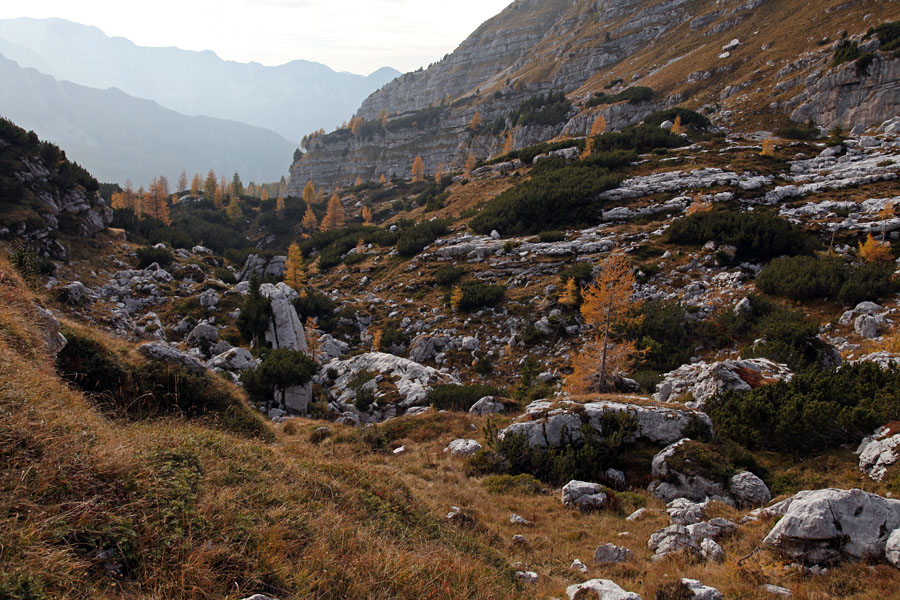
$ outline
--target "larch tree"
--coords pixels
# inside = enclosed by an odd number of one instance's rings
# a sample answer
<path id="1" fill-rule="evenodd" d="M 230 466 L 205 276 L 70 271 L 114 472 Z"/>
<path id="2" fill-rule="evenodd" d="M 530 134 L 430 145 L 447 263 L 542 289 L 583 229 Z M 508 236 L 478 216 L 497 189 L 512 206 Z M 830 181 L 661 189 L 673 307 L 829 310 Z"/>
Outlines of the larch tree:
<path id="1" fill-rule="evenodd" d="M 316 202 L 317 194 L 315 186 L 312 181 L 313 180 L 308 180 L 302 192 L 301 196 L 303 200 L 308 206 Z"/>
<path id="2" fill-rule="evenodd" d="M 243 215 L 239 200 L 237 196 L 232 196 L 225 210 L 226 215 L 233 223 L 237 223 L 241 219 Z"/>
<path id="3" fill-rule="evenodd" d="M 444 167 L 443 163 L 438 163 L 438 164 L 435 170 L 434 177 L 434 181 L 439 184 L 444 175 Z"/>
<path id="4" fill-rule="evenodd" d="M 581 313 L 587 324 L 595 328 L 595 339 L 573 359 L 573 373 L 566 379 L 566 388 L 570 393 L 614 392 L 616 379 L 629 370 L 639 352 L 635 342 L 615 339 L 615 327 L 632 319 L 628 316 L 631 310 L 638 307 L 640 303 L 632 300 L 635 281 L 634 270 L 625 254 L 616 250 L 601 263 L 602 271 L 596 282 L 582 293 Z"/>
<path id="5" fill-rule="evenodd" d="M 204 196 L 206 200 L 213 201 L 215 200 L 216 192 L 218 187 L 217 184 L 217 177 L 215 172 L 211 169 L 208 173 L 204 183 Z M 218 203 L 216 207 L 219 207 Z"/>
<path id="6" fill-rule="evenodd" d="M 345 224 L 345 216 L 343 207 L 337 194 L 336 193 L 331 196 L 328 202 L 326 213 L 322 221 L 321 228 L 324 231 L 340 229 Z"/>
<path id="7" fill-rule="evenodd" d="M 244 194 L 244 187 L 238 172 L 235 172 L 232 179 L 231 187 L 232 195 L 239 198 L 240 196 Z"/>
<path id="8" fill-rule="evenodd" d="M 318 225 L 318 220 L 313 211 L 311 203 L 307 203 L 305 213 L 301 223 L 302 228 L 307 234 L 311 234 L 317 232 L 319 228 Z"/>
<path id="9" fill-rule="evenodd" d="M 177 183 L 177 191 L 180 195 L 187 191 L 188 185 L 186 171 L 182 170 L 178 178 Z"/>
<path id="10" fill-rule="evenodd" d="M 770 137 L 763 141 L 761 155 L 764 156 L 775 156 L 775 149 L 774 140 Z"/>
<path id="11" fill-rule="evenodd" d="M 605 132 L 607 127 L 607 122 L 604 116 L 601 114 L 596 117 L 593 122 L 588 136 L 586 141 L 585 150 L 582 156 L 587 157 L 591 155 L 593 151 L 594 137 Z"/>
<path id="12" fill-rule="evenodd" d="M 275 209 L 277 218 L 282 219 L 284 218 L 285 210 L 285 201 L 283 196 L 279 195 L 276 199 L 276 207 Z"/>
<path id="13" fill-rule="evenodd" d="M 364 119 L 361 117 L 357 117 L 352 119 L 351 120 L 350 127 L 352 135 L 359 135 L 362 129 L 364 123 Z"/>
<path id="14" fill-rule="evenodd" d="M 858 255 L 867 262 L 885 262 L 892 261 L 894 257 L 889 243 L 876 240 L 872 234 L 868 234 L 867 239 L 864 243 L 859 243 Z"/>
<path id="15" fill-rule="evenodd" d="M 513 132 L 512 130 L 508 130 L 505 137 L 504 142 L 503 154 L 506 155 L 510 154 L 514 149 L 514 143 Z"/>
<path id="16" fill-rule="evenodd" d="M 559 301 L 563 306 L 572 307 L 577 305 L 580 299 L 580 293 L 578 284 L 575 277 L 571 277 L 567 279 L 565 289 Z"/>
<path id="17" fill-rule="evenodd" d="M 672 127 L 669 131 L 673 134 L 680 135 L 686 133 L 686 129 L 682 123 L 681 115 L 677 115 Z"/>
<path id="18" fill-rule="evenodd" d="M 192 179 L 190 190 L 191 196 L 195 197 L 199 197 L 203 186 L 203 182 L 199 174 L 195 172 L 195 173 Z"/>
<path id="19" fill-rule="evenodd" d="M 261 201 L 267 201 L 269 198 L 269 194 L 268 189 L 264 186 L 262 186 L 260 192 L 259 197 Z M 283 199 L 282 197 L 282 201 L 283 203 Z"/>
<path id="20" fill-rule="evenodd" d="M 468 129 L 472 131 L 477 131 L 482 123 L 482 118 L 480 112 L 476 112 L 470 121 L 468 125 Z"/>
<path id="21" fill-rule="evenodd" d="M 384 173 L 382 173 L 379 178 L 379 183 L 382 184 L 386 183 L 386 178 Z"/>
<path id="22" fill-rule="evenodd" d="M 318 363 L 320 351 L 320 344 L 316 333 L 317 325 L 316 319 L 312 316 L 308 316 L 305 321 L 304 326 L 304 332 L 309 350 L 309 356 Z"/>
<path id="23" fill-rule="evenodd" d="M 421 156 L 416 156 L 412 164 L 411 170 L 412 172 L 412 182 L 420 182 L 424 180 L 424 173 L 425 171 L 424 162 Z"/>
<path id="24" fill-rule="evenodd" d="M 362 208 L 361 213 L 364 222 L 362 224 L 369 226 L 375 225 L 372 220 L 373 216 L 372 211 L 369 207 L 364 205 Z"/>
<path id="25" fill-rule="evenodd" d="M 362 185 L 363 181 L 359 175 L 358 174 L 354 182 L 354 186 L 356 186 L 357 187 Z"/>
<path id="26" fill-rule="evenodd" d="M 302 295 L 305 293 L 306 277 L 304 269 L 302 252 L 298 244 L 295 242 L 290 244 L 285 265 L 284 283 L 292 288 Z"/>
<path id="27" fill-rule="evenodd" d="M 225 208 L 225 197 L 222 188 L 217 185 L 215 188 L 213 195 L 213 200 L 214 204 L 217 209 L 221 209 Z"/>

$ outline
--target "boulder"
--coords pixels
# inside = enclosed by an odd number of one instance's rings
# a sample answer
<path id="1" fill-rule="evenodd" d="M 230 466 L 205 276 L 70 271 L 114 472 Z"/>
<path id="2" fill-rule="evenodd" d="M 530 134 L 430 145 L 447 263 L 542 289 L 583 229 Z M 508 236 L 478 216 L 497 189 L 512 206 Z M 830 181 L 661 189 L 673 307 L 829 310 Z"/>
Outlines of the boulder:
<path id="1" fill-rule="evenodd" d="M 61 327 L 59 322 L 51 312 L 43 308 L 35 303 L 35 321 L 39 328 L 41 336 L 48 354 L 55 357 L 56 354 L 65 347 L 67 340 L 60 332 Z"/>
<path id="2" fill-rule="evenodd" d="M 705 505 L 693 502 L 685 498 L 678 498 L 669 502 L 666 507 L 666 511 L 672 524 L 688 526 L 701 522 L 704 517 L 704 513 Z"/>
<path id="3" fill-rule="evenodd" d="M 243 348 L 235 347 L 213 357 L 207 363 L 207 367 L 233 371 L 241 371 L 255 364 L 252 354 L 247 350 Z"/>
<path id="4" fill-rule="evenodd" d="M 210 289 L 203 292 L 198 296 L 201 307 L 208 309 L 213 309 L 219 303 L 220 299 L 219 295 L 214 289 Z"/>
<path id="5" fill-rule="evenodd" d="M 205 348 L 210 346 L 218 341 L 218 331 L 215 326 L 211 325 L 207 322 L 201 322 L 192 329 L 185 342 L 190 345 Z"/>
<path id="6" fill-rule="evenodd" d="M 284 283 L 280 282 L 276 284 L 261 284 L 260 289 L 261 295 L 271 300 L 272 317 L 268 328 L 264 336 L 265 340 L 275 349 L 283 348 L 308 353 L 309 351 L 303 326 L 295 309 L 292 302 L 297 296 L 297 292 Z"/>
<path id="7" fill-rule="evenodd" d="M 700 553 L 704 561 L 709 562 L 714 562 L 719 563 L 724 562 L 725 558 L 724 550 L 715 540 L 708 538 L 700 541 Z"/>
<path id="8" fill-rule="evenodd" d="M 653 459 L 651 465 L 651 474 L 655 480 L 648 486 L 648 491 L 657 497 L 667 502 L 680 498 L 701 502 L 709 498 L 724 498 L 725 490 L 722 484 L 708 479 L 700 472 L 692 470 L 693 465 L 689 460 L 683 461 L 683 466 L 678 467 L 684 471 L 678 471 L 673 465 L 673 460 L 690 440 L 685 438 L 668 446 L 657 454 Z"/>
<path id="9" fill-rule="evenodd" d="M 157 360 L 180 366 L 194 373 L 201 373 L 206 371 L 206 367 L 199 360 L 172 347 L 162 342 L 153 342 L 138 347 L 138 353 L 152 360 Z"/>
<path id="10" fill-rule="evenodd" d="M 703 585 L 700 581 L 687 578 L 682 578 L 681 581 L 682 586 L 692 593 L 695 600 L 723 600 L 723 594 L 715 588 L 709 586 Z"/>
<path id="11" fill-rule="evenodd" d="M 600 401 L 581 404 L 566 400 L 556 402 L 536 401 L 526 407 L 526 413 L 505 429 L 499 432 L 501 439 L 506 435 L 521 434 L 531 446 L 558 447 L 571 442 L 578 443 L 581 439 L 581 428 L 583 424 L 590 426 L 602 437 L 604 433 L 602 423 L 610 413 L 625 413 L 635 419 L 636 428 L 629 441 L 641 439 L 658 444 L 670 444 L 682 438 L 684 429 L 689 425 L 696 425 L 698 421 L 712 430 L 712 425 L 708 416 L 699 411 L 674 409 L 667 407 L 608 401 Z"/>
<path id="12" fill-rule="evenodd" d="M 533 584 L 537 583 L 539 577 L 537 573 L 532 571 L 517 571 L 515 574 L 516 579 L 525 583 Z"/>
<path id="13" fill-rule="evenodd" d="M 648 543 L 648 548 L 654 553 L 652 560 L 656 561 L 671 555 L 682 553 L 687 553 L 696 556 L 700 556 L 700 548 L 693 539 L 685 526 L 681 525 L 672 525 L 652 533 Z"/>
<path id="14" fill-rule="evenodd" d="M 597 483 L 571 480 L 562 488 L 561 499 L 562 503 L 566 506 L 575 507 L 583 511 L 603 508 L 608 502 L 608 496 L 603 490 L 603 486 Z"/>
<path id="15" fill-rule="evenodd" d="M 69 304 L 77 305 L 85 302 L 88 298 L 88 293 L 87 289 L 81 281 L 75 281 L 62 287 L 60 295 L 62 299 Z"/>
<path id="16" fill-rule="evenodd" d="M 875 481 L 882 481 L 889 467 L 895 464 L 900 456 L 900 424 L 893 424 L 879 428 L 872 436 L 864 438 L 856 452 L 859 456 L 859 468 Z"/>
<path id="17" fill-rule="evenodd" d="M 870 339 L 878 337 L 880 329 L 883 323 L 883 319 L 879 317 L 866 314 L 862 314 L 857 317 L 854 322 L 854 331 L 863 338 Z"/>
<path id="18" fill-rule="evenodd" d="M 745 471 L 734 475 L 730 480 L 728 491 L 738 507 L 744 508 L 758 506 L 766 504 L 771 501 L 772 497 L 771 492 L 763 481 L 753 473 Z"/>
<path id="19" fill-rule="evenodd" d="M 455 439 L 444 449 L 444 453 L 448 453 L 454 456 L 470 456 L 482 449 L 481 444 L 475 440 L 469 439 Z"/>
<path id="20" fill-rule="evenodd" d="M 474 403 L 469 409 L 469 413 L 475 415 L 497 414 L 506 412 L 507 408 L 505 404 L 500 400 L 492 396 L 485 396 Z"/>
<path id="21" fill-rule="evenodd" d="M 881 560 L 885 558 L 886 543 L 892 532 L 900 527 L 900 500 L 889 499 L 857 489 L 849 490 L 824 489 L 812 491 L 804 491 L 768 509 L 767 513 L 783 515 L 762 542 L 774 551 L 792 560 L 807 564 L 826 564 L 848 559 L 857 560 Z"/>
<path id="22" fill-rule="evenodd" d="M 572 585 L 567 587 L 566 592 L 568 600 L 642 600 L 638 594 L 626 591 L 612 581 L 604 579 L 593 579 L 582 583 Z"/>
<path id="23" fill-rule="evenodd" d="M 608 543 L 597 547 L 595 551 L 593 559 L 595 564 L 615 564 L 630 561 L 634 559 L 634 555 L 632 551 L 626 548 L 617 546 L 613 544 Z"/>
<path id="24" fill-rule="evenodd" d="M 283 276 L 285 271 L 286 256 L 276 256 L 269 258 L 260 255 L 252 254 L 248 256 L 243 268 L 238 276 L 238 281 L 249 281 L 253 272 L 256 272 L 260 279 L 264 279 L 268 276 L 276 279 Z"/>
<path id="25" fill-rule="evenodd" d="M 451 344 L 448 338 L 444 336 L 434 336 L 426 334 L 422 334 L 414 338 L 410 344 L 408 355 L 410 360 L 419 363 L 424 363 L 433 359 L 438 353 L 443 352 L 449 349 Z"/>
<path id="26" fill-rule="evenodd" d="M 684 365 L 664 375 L 662 381 L 658 384 L 653 398 L 660 402 L 671 402 L 688 395 L 692 398 L 686 405 L 692 408 L 701 408 L 705 402 L 716 395 L 728 390 L 748 391 L 758 386 L 779 381 L 790 381 L 793 375 L 788 366 L 763 358 L 728 360 L 710 363 L 700 362 Z"/>
<path id="27" fill-rule="evenodd" d="M 885 549 L 885 558 L 888 563 L 897 568 L 900 568 L 900 527 L 891 533 L 886 542 Z"/>

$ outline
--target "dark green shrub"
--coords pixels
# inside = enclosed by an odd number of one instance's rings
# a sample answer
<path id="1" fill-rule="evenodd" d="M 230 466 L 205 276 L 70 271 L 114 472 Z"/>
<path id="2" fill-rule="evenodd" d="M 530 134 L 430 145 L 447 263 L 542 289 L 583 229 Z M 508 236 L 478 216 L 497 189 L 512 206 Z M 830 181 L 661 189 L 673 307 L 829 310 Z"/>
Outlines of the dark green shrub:
<path id="1" fill-rule="evenodd" d="M 500 494 L 523 495 L 537 495 L 545 493 L 545 486 L 537 479 L 531 475 L 523 473 L 518 475 L 492 475 L 484 478 L 482 485 L 491 493 Z"/>
<path id="2" fill-rule="evenodd" d="M 46 276 L 53 275 L 56 267 L 55 263 L 49 259 L 32 252 L 27 252 L 20 250 L 16 250 L 10 258 L 11 264 L 29 285 L 36 285 L 40 276 Z"/>
<path id="3" fill-rule="evenodd" d="M 866 263 L 849 271 L 846 281 L 842 285 L 837 297 L 840 302 L 846 305 L 854 306 L 860 302 L 867 300 L 875 300 L 896 292 L 900 287 L 893 275 L 894 264 L 890 262 L 884 263 Z"/>
<path id="4" fill-rule="evenodd" d="M 304 352 L 291 350 L 282 348 L 273 350 L 267 353 L 263 361 L 258 367 L 245 369 L 241 375 L 241 381 L 251 399 L 257 403 L 271 405 L 276 390 L 283 390 L 292 386 L 302 385 L 309 381 L 318 369 L 318 365 L 308 356 Z"/>
<path id="5" fill-rule="evenodd" d="M 639 366 L 657 371 L 668 372 L 687 362 L 694 354 L 700 342 L 696 321 L 687 320 L 684 309 L 680 303 L 654 300 L 644 303 L 634 315 L 636 319 L 630 322 L 624 327 L 622 332 L 625 338 L 636 341 L 639 347 L 647 349 L 639 360 Z"/>
<path id="6" fill-rule="evenodd" d="M 805 125 L 793 124 L 780 127 L 774 131 L 776 135 L 783 138 L 801 140 L 815 140 L 820 138 L 819 128 L 810 119 Z"/>
<path id="7" fill-rule="evenodd" d="M 356 392 L 356 396 L 354 400 L 354 405 L 360 412 L 364 413 L 368 411 L 371 406 L 375 401 L 375 391 L 369 388 L 359 388 Z"/>
<path id="8" fill-rule="evenodd" d="M 616 151 L 626 151 L 649 152 L 656 149 L 669 148 L 678 148 L 690 144 L 684 137 L 672 133 L 657 126 L 645 125 L 626 127 L 623 131 L 604 133 L 594 137 L 593 147 L 594 153 L 602 153 Z"/>
<path id="9" fill-rule="evenodd" d="M 593 269 L 593 265 L 590 263 L 585 262 L 581 263 L 577 263 L 558 272 L 558 276 L 563 284 L 564 283 L 573 278 L 580 284 L 584 284 L 590 282 L 593 277 L 592 273 Z"/>
<path id="10" fill-rule="evenodd" d="M 213 276 L 221 281 L 226 284 L 233 285 L 237 283 L 237 279 L 235 275 L 231 270 L 224 268 L 216 268 L 213 272 Z"/>
<path id="11" fill-rule="evenodd" d="M 538 238 L 540 242 L 545 243 L 551 243 L 563 241 L 567 238 L 563 232 L 553 230 L 555 231 L 545 231 L 538 234 Z"/>
<path id="12" fill-rule="evenodd" d="M 761 386 L 748 392 L 727 392 L 707 402 L 704 409 L 713 421 L 717 435 L 734 441 L 752 450 L 765 449 L 798 454 L 806 454 L 847 444 L 854 445 L 876 428 L 900 417 L 900 373 L 897 369 L 883 370 L 875 363 L 865 362 L 826 370 L 811 368 L 796 374 L 789 384 L 783 382 Z"/>
<path id="13" fill-rule="evenodd" d="M 816 298 L 835 298 L 847 277 L 847 268 L 842 259 L 833 257 L 797 256 L 785 256 L 774 259 L 765 266 L 756 278 L 756 286 L 763 292 L 782 296 L 795 300 L 806 300 Z"/>
<path id="14" fill-rule="evenodd" d="M 760 211 L 750 213 L 724 210 L 695 213 L 674 221 L 667 231 L 667 242 L 678 244 L 703 244 L 710 241 L 737 247 L 736 260 L 766 260 L 784 255 L 810 254 L 817 244 L 814 239 L 797 226 L 780 217 Z"/>
<path id="15" fill-rule="evenodd" d="M 485 307 L 495 306 L 503 301 L 505 294 L 505 287 L 499 285 L 495 285 L 477 282 L 462 285 L 459 287 L 460 295 L 454 307 L 462 311 L 473 311 Z"/>
<path id="16" fill-rule="evenodd" d="M 367 256 L 365 253 L 351 253 L 344 256 L 343 261 L 344 265 L 351 266 L 363 262 Z"/>
<path id="17" fill-rule="evenodd" d="M 442 410 L 468 411 L 480 398 L 487 396 L 501 396 L 505 394 L 504 390 L 493 386 L 476 384 L 468 385 L 460 385 L 451 384 L 447 385 L 436 385 L 428 394 L 426 399 L 435 409 Z"/>
<path id="18" fill-rule="evenodd" d="M 327 332 L 332 332 L 337 322 L 335 314 L 338 305 L 327 296 L 309 288 L 293 302 L 294 306 L 298 313 L 299 318 L 303 321 L 311 317 L 317 320 L 317 327 Z"/>
<path id="19" fill-rule="evenodd" d="M 900 51 L 900 21 L 884 22 L 873 29 L 869 31 L 878 36 L 881 45 L 879 50 L 886 52 L 895 52 Z"/>
<path id="20" fill-rule="evenodd" d="M 261 342 L 273 316 L 271 305 L 271 301 L 260 293 L 260 279 L 254 271 L 251 275 L 249 292 L 245 299 L 239 315 L 235 323 L 244 341 L 249 342 Z"/>
<path id="21" fill-rule="evenodd" d="M 632 104 L 639 104 L 653 99 L 655 93 L 652 88 L 640 86 L 634 86 L 626 89 L 616 94 L 608 94 L 601 92 L 596 92 L 594 96 L 586 103 L 586 107 L 590 108 L 596 106 L 607 104 L 611 104 L 623 101 L 627 101 Z"/>
<path id="22" fill-rule="evenodd" d="M 679 116 L 683 126 L 691 126 L 697 129 L 708 129 L 711 125 L 709 119 L 703 115 L 695 111 L 680 107 L 673 107 L 675 108 L 655 112 L 644 118 L 644 123 L 658 127 L 665 121 L 670 121 L 674 123 Z"/>
<path id="23" fill-rule="evenodd" d="M 419 223 L 413 226 L 409 226 L 401 228 L 396 245 L 397 251 L 401 256 L 408 257 L 414 256 L 420 252 L 429 244 L 448 232 L 448 220 L 442 220 L 427 221 Z"/>
<path id="24" fill-rule="evenodd" d="M 465 273 L 465 269 L 458 267 L 446 265 L 439 268 L 435 271 L 434 279 L 437 285 L 442 286 L 451 286 L 459 280 Z"/>
<path id="25" fill-rule="evenodd" d="M 509 115 L 509 122 L 514 126 L 541 125 L 554 125 L 563 123 L 571 107 L 571 103 L 562 92 L 552 93 L 544 95 L 537 95 L 521 103 L 518 108 Z"/>
<path id="26" fill-rule="evenodd" d="M 143 269 L 153 263 L 157 263 L 162 267 L 166 267 L 172 264 L 174 258 L 171 252 L 166 248 L 142 247 L 135 251 L 138 261 L 138 268 Z"/>
<path id="27" fill-rule="evenodd" d="M 857 42 L 844 38 L 838 42 L 831 66 L 837 66 L 845 62 L 856 60 L 860 55 L 860 51 Z"/>

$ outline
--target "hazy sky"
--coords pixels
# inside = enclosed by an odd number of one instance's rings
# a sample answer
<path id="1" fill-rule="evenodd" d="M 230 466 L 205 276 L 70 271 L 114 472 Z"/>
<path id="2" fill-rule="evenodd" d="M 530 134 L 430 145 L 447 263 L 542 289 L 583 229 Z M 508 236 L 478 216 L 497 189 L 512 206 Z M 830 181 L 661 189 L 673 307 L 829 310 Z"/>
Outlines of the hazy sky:
<path id="1" fill-rule="evenodd" d="M 29 17 L 37 18 L 56 17 L 98 27 L 110 36 L 122 36 L 142 46 L 174 46 L 191 50 L 211 50 L 224 59 L 276 65 L 300 58 L 323 63 L 336 70 L 367 74 L 382 66 L 390 66 L 405 72 L 430 64 L 450 52 L 481 23 L 502 10 L 512 0 L 457 0 L 450 2 L 431 0 L 155 0 L 151 2 L 120 0 L 30 0 L 0 2 L 0 18 Z"/>

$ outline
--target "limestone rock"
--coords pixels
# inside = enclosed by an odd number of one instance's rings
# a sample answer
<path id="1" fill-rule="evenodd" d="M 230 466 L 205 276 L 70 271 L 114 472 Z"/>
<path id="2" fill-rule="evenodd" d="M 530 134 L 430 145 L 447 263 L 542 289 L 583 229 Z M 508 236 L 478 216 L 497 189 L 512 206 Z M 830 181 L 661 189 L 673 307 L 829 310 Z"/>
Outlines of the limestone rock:
<path id="1" fill-rule="evenodd" d="M 581 510 L 590 510 L 603 508 L 607 504 L 608 500 L 607 494 L 603 490 L 603 486 L 597 483 L 571 480 L 562 488 L 561 501 L 566 506 L 576 507 Z"/>
<path id="2" fill-rule="evenodd" d="M 243 348 L 235 347 L 217 355 L 210 359 L 207 363 L 207 368 L 215 368 L 232 371 L 241 371 L 255 364 L 251 353 L 247 350 Z"/>
<path id="3" fill-rule="evenodd" d="M 662 381 L 658 384 L 654 399 L 661 402 L 672 402 L 683 396 L 690 395 L 693 399 L 686 405 L 692 408 L 700 408 L 708 400 L 718 394 L 727 390 L 746 391 L 765 384 L 780 381 L 790 381 L 793 375 L 788 366 L 763 358 L 728 360 L 712 363 L 700 362 L 684 365 L 664 375 Z"/>
<path id="4" fill-rule="evenodd" d="M 776 552 L 796 561 L 808 564 L 827 564 L 847 559 L 864 560 L 880 560 L 884 558 L 887 539 L 894 530 L 900 528 L 900 500 L 888 499 L 859 490 L 822 489 L 813 491 L 803 491 L 774 507 L 776 514 L 783 511 L 783 516 L 762 542 Z"/>
<path id="5" fill-rule="evenodd" d="M 885 558 L 889 564 L 897 568 L 900 568 L 900 527 L 891 533 L 886 542 L 885 549 Z"/>
<path id="6" fill-rule="evenodd" d="M 724 552 L 721 546 L 715 541 L 712 539 L 708 538 L 700 541 L 700 550 L 703 560 L 707 562 L 714 562 L 719 563 L 724 562 L 725 556 Z"/>
<path id="7" fill-rule="evenodd" d="M 728 491 L 739 507 L 752 507 L 762 505 L 771 501 L 772 497 L 771 492 L 763 481 L 753 473 L 745 471 L 734 475 L 731 479 Z"/>
<path id="8" fill-rule="evenodd" d="M 469 456 L 474 454 L 482 448 L 481 444 L 475 440 L 469 439 L 455 439 L 444 449 L 444 453 L 448 453 L 454 456 Z"/>
<path id="9" fill-rule="evenodd" d="M 715 588 L 709 586 L 703 585 L 700 581 L 682 577 L 681 582 L 684 587 L 692 593 L 695 600 L 723 600 L 723 596 L 721 592 Z"/>
<path id="10" fill-rule="evenodd" d="M 593 579 L 582 583 L 572 585 L 567 587 L 566 592 L 568 600 L 642 600 L 638 594 L 632 592 L 628 592 L 610 580 L 602 579 Z"/>
<path id="11" fill-rule="evenodd" d="M 506 412 L 507 408 L 505 404 L 501 401 L 492 396 L 485 396 L 474 403 L 469 409 L 469 413 L 475 415 L 497 414 Z"/>
<path id="12" fill-rule="evenodd" d="M 889 467 L 895 464 L 900 456 L 900 433 L 887 426 L 878 429 L 872 436 L 864 438 L 856 452 L 859 456 L 859 468 L 875 481 L 882 481 Z"/>
<path id="13" fill-rule="evenodd" d="M 261 284 L 260 289 L 261 295 L 271 300 L 272 318 L 263 338 L 275 349 L 288 349 L 308 353 L 309 349 L 307 343 L 304 328 L 292 303 L 298 293 L 281 281 L 277 284 Z"/>
<path id="14" fill-rule="evenodd" d="M 626 548 L 607 543 L 597 547 L 595 551 L 593 559 L 595 564 L 615 564 L 630 561 L 634 559 L 634 555 L 632 551 Z"/>
<path id="15" fill-rule="evenodd" d="M 648 543 L 648 548 L 654 553 L 653 560 L 659 560 L 667 556 L 680 553 L 688 553 L 696 556 L 700 556 L 700 548 L 693 539 L 685 526 L 681 525 L 672 525 L 652 533 Z"/>
<path id="16" fill-rule="evenodd" d="M 707 479 L 700 473 L 689 470 L 682 472 L 678 471 L 672 466 L 671 461 L 681 450 L 683 446 L 692 440 L 685 438 L 668 446 L 657 454 L 653 459 L 651 466 L 651 474 L 654 480 L 647 489 L 650 493 L 667 502 L 680 498 L 700 502 L 712 497 L 725 497 L 725 489 L 720 483 Z M 691 464 L 686 462 L 685 467 L 690 468 Z"/>
<path id="17" fill-rule="evenodd" d="M 206 367 L 199 360 L 172 347 L 164 343 L 157 342 L 140 345 L 137 350 L 141 355 L 153 360 L 158 360 L 181 366 L 192 372 L 201 373 L 206 371 Z"/>

